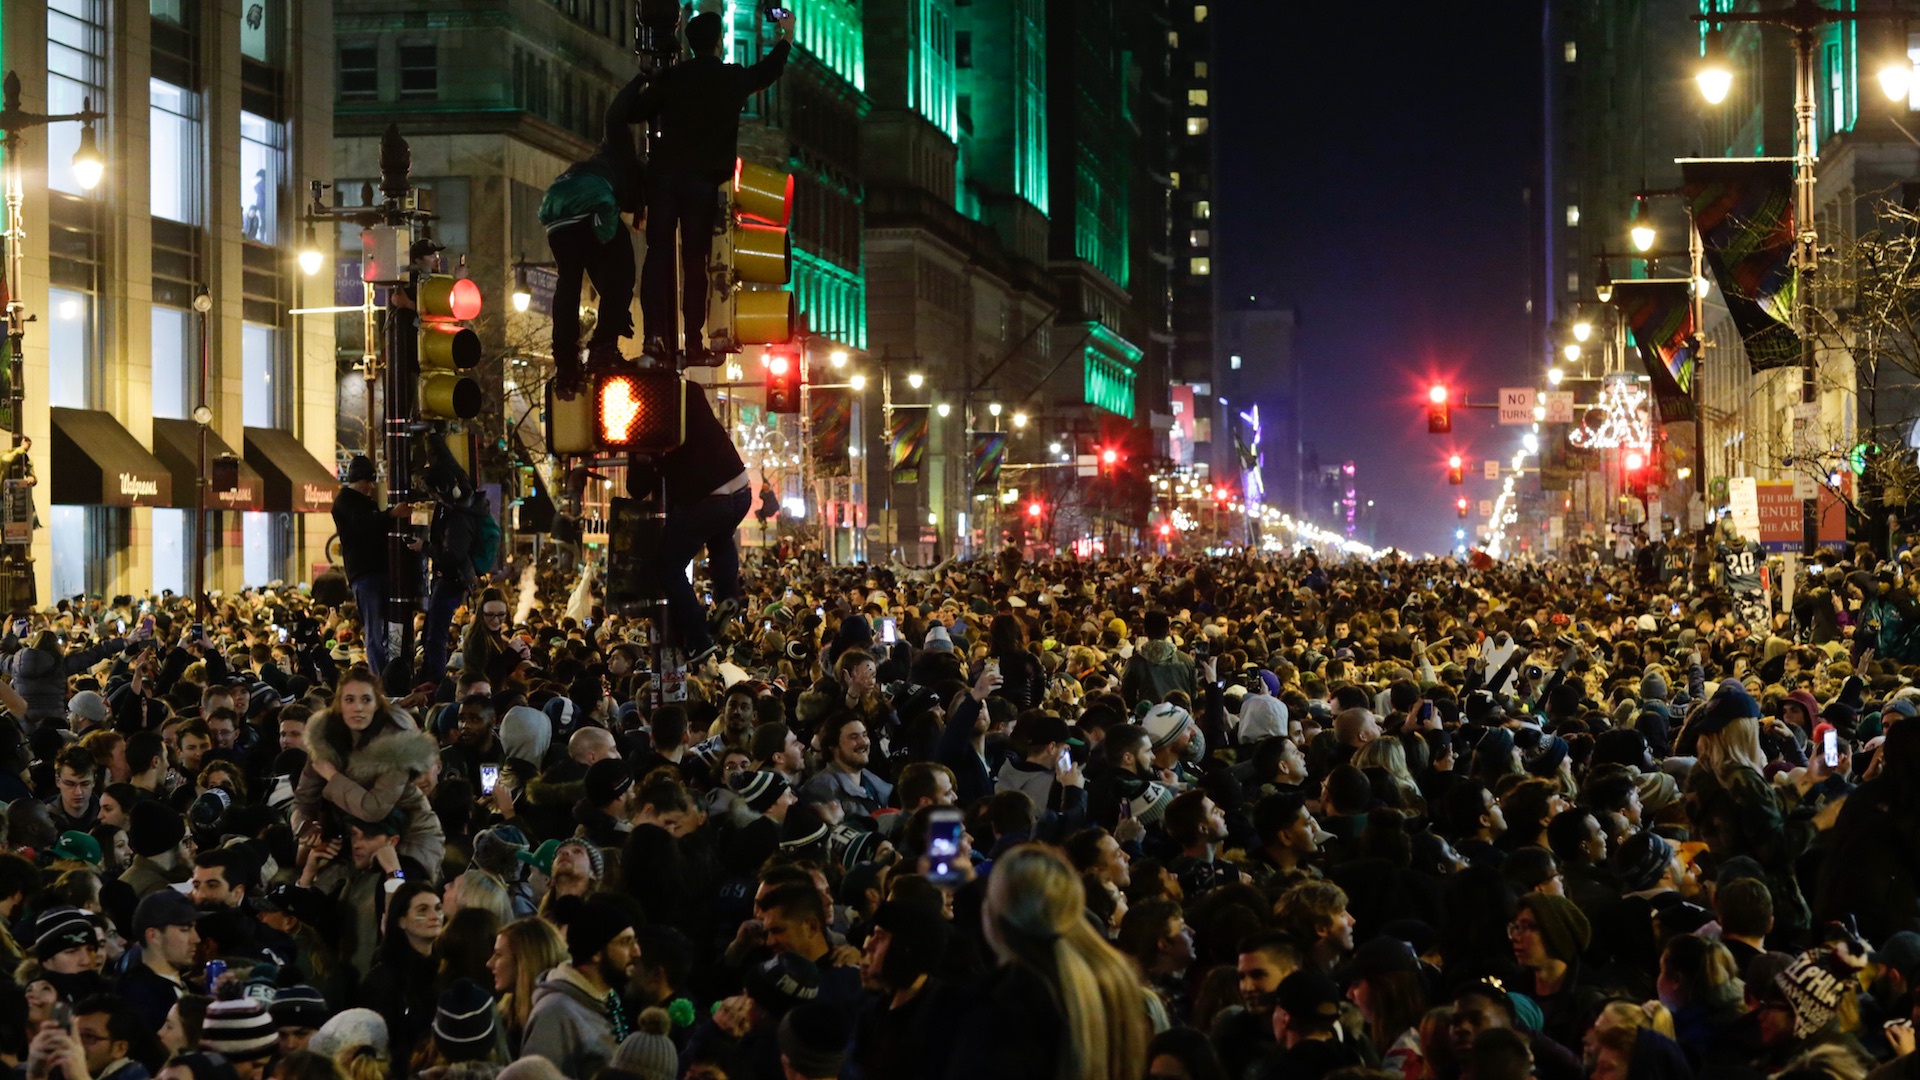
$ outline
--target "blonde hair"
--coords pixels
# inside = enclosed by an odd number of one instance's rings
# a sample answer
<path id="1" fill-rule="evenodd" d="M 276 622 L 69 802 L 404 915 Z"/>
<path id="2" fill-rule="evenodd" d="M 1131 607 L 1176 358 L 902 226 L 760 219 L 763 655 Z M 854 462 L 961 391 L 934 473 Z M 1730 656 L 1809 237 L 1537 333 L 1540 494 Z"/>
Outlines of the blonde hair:
<path id="1" fill-rule="evenodd" d="M 516 1036 L 524 1031 L 531 1011 L 533 990 L 545 973 L 568 959 L 565 943 L 555 926 L 542 917 L 530 916 L 505 924 L 499 932 L 506 940 L 515 962 L 514 978 L 510 989 L 499 997 L 499 1012 L 508 1030 Z"/>
<path id="2" fill-rule="evenodd" d="M 1376 739 L 1362 745 L 1352 758 L 1352 764 L 1360 769 L 1380 768 L 1388 774 L 1393 785 L 1399 793 L 1406 808 L 1418 812 L 1425 812 L 1425 800 L 1407 765 L 1404 747 L 1398 738 L 1389 736 Z"/>
<path id="3" fill-rule="evenodd" d="M 387 1080 L 390 1070 L 390 1060 L 385 1050 L 366 1044 L 361 1044 L 341 1049 L 334 1060 L 345 1080 Z"/>
<path id="4" fill-rule="evenodd" d="M 478 869 L 469 869 L 454 880 L 454 898 L 457 909 L 479 908 L 496 916 L 499 926 L 504 927 L 515 921 L 511 900 L 504 882 L 490 872 Z"/>
<path id="5" fill-rule="evenodd" d="M 1096 932 L 1084 916 L 1086 902 L 1081 879 L 1058 852 L 1042 844 L 1022 844 L 997 861 L 989 881 L 984 922 L 985 935 L 1000 963 L 1024 966 L 1046 983 L 1064 1018 L 1066 1035 L 1054 1074 L 1061 1080 L 1136 1080 L 1146 1069 L 1147 1024 L 1142 1001 L 1142 983 L 1131 964 Z"/>
<path id="6" fill-rule="evenodd" d="M 1676 1037 L 1672 1013 L 1659 1000 L 1649 1000 L 1643 1003 L 1627 1001 L 1613 1001 L 1604 1006 L 1593 1026 L 1597 1033 L 1612 1029 L 1621 1029 L 1634 1033 L 1643 1028 L 1648 1028 L 1671 1039 Z"/>
<path id="7" fill-rule="evenodd" d="M 1699 764 L 1706 766 L 1715 777 L 1725 780 L 1734 769 L 1743 766 L 1764 774 L 1767 758 L 1760 744 L 1758 719 L 1749 717 L 1741 717 L 1731 721 L 1718 732 L 1702 732 L 1698 737 L 1696 749 Z"/>

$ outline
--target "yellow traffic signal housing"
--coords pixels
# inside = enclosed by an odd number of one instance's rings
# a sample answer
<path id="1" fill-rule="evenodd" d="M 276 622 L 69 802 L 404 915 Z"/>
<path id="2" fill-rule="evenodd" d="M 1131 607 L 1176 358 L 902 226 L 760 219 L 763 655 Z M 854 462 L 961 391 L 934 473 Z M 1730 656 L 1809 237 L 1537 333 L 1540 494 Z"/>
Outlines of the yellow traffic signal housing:
<path id="1" fill-rule="evenodd" d="M 709 308 L 713 322 L 708 338 L 716 352 L 734 352 L 747 345 L 772 345 L 790 342 L 798 318 L 793 292 L 783 287 L 791 281 L 792 255 L 788 230 L 794 187 L 793 175 L 778 169 L 737 160 L 734 178 L 721 189 L 726 208 L 718 225 L 710 274 Z"/>
<path id="2" fill-rule="evenodd" d="M 483 305 L 480 290 L 472 280 L 443 275 L 431 275 L 421 279 L 416 290 L 416 305 L 419 317 L 416 354 L 419 370 L 418 399 L 421 416 L 434 419 L 470 419 L 478 415 L 485 401 L 479 383 L 466 373 L 481 360 L 482 350 L 479 336 L 462 322 L 479 316 Z"/>

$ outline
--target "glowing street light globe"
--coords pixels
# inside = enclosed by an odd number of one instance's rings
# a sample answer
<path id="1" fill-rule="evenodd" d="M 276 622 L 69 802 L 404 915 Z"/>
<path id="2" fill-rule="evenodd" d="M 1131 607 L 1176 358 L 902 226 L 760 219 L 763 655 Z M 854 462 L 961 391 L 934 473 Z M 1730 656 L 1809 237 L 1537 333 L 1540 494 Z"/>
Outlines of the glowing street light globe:
<path id="1" fill-rule="evenodd" d="M 1578 341 L 1584 343 L 1590 338 L 1593 327 L 1589 321 L 1583 319 L 1573 323 L 1572 330 L 1574 338 Z"/>

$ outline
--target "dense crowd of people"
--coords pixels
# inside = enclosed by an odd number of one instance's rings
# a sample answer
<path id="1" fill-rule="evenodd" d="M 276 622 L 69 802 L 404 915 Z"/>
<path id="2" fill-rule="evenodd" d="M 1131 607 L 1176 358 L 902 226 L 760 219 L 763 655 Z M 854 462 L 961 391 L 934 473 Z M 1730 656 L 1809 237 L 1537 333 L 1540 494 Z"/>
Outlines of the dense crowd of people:
<path id="1" fill-rule="evenodd" d="M 1912 1028 L 1920 1009 L 1920 700 L 1915 666 L 1877 653 L 1885 628 L 1844 582 L 1907 584 L 1908 566 L 1859 550 L 1814 568 L 1833 588 L 1762 624 L 1718 582 L 1636 575 L 1631 566 L 1327 560 L 1312 554 L 1024 561 L 1017 554 L 920 570 L 753 560 L 708 629 L 717 647 L 688 674 L 684 698 L 656 706 L 645 626 L 532 569 L 457 583 L 433 605 L 449 626 L 416 663 L 369 669 L 358 608 L 345 587 L 247 590 L 199 614 L 178 597 L 77 599 L 13 620 L 0 647 L 0 799 L 6 803 L 0 864 L 0 1061 L 30 1080 L 486 1078 L 1164 1080 L 1920 1079 Z"/>

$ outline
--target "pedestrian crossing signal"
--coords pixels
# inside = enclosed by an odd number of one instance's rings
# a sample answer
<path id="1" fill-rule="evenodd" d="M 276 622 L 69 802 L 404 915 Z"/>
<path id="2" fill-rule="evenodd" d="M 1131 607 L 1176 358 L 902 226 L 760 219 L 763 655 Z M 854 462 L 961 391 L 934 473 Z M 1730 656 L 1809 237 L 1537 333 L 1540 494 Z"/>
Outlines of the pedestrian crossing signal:
<path id="1" fill-rule="evenodd" d="M 679 375 L 667 368 L 632 368 L 596 372 L 593 381 L 593 428 L 595 445 L 602 449 L 647 454 L 666 453 L 684 442 L 686 385 Z"/>

